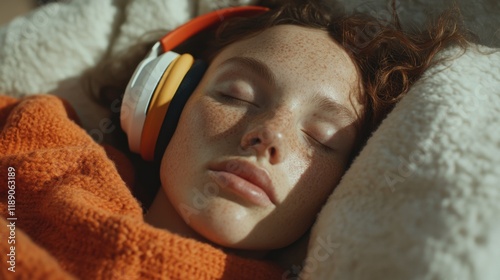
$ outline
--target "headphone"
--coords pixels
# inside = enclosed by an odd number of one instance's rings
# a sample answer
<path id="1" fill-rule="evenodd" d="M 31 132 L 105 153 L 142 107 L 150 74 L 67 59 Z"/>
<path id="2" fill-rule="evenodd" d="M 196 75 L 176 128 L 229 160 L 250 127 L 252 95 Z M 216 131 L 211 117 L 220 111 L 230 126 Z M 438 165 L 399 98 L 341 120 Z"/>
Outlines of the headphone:
<path id="1" fill-rule="evenodd" d="M 255 6 L 245 6 L 221 9 L 198 17 L 170 32 L 153 45 L 151 50 L 144 60 L 140 62 L 126 88 L 121 107 L 120 116 L 121 127 L 127 135 L 130 150 L 140 154 L 143 159 L 147 161 L 160 160 L 175 130 L 183 108 L 188 99 L 200 81 L 208 67 L 208 63 L 201 60 L 195 60 L 191 54 L 175 54 L 172 50 L 193 36 L 203 31 L 217 26 L 225 20 L 235 17 L 246 17 L 260 14 L 269 10 L 268 8 Z"/>

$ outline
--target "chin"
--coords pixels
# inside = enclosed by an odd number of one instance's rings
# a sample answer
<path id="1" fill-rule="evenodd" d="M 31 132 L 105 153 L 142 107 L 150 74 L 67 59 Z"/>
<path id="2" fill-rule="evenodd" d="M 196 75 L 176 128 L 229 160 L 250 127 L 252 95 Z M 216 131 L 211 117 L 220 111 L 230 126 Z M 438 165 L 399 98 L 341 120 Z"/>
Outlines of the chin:
<path id="1" fill-rule="evenodd" d="M 268 249 L 263 247 L 262 240 L 257 241 L 253 238 L 256 221 L 256 217 L 253 217 L 250 209 L 235 202 L 220 198 L 216 198 L 205 209 L 200 210 L 199 214 L 191 216 L 189 226 L 209 241 L 223 247 L 236 249 L 253 250 L 257 250 Z"/>

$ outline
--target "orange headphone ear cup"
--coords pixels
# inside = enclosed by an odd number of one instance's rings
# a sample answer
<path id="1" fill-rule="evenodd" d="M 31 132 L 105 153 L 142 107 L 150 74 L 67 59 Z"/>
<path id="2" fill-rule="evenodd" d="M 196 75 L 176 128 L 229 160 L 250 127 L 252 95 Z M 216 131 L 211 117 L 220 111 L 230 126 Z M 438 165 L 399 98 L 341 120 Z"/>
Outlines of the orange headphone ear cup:
<path id="1" fill-rule="evenodd" d="M 183 109 L 187 101 L 198 85 L 202 78 L 208 67 L 207 63 L 201 60 L 196 60 L 183 79 L 171 101 L 159 132 L 154 154 L 154 160 L 160 162 L 165 151 L 175 131 Z"/>
<path id="2" fill-rule="evenodd" d="M 143 159 L 149 161 L 153 161 L 154 159 L 155 146 L 156 146 L 159 133 L 172 99 L 179 88 L 183 80 L 193 65 L 194 61 L 193 57 L 189 54 L 184 54 L 170 64 L 167 68 L 163 76 L 165 78 L 162 85 L 159 84 L 157 90 L 153 96 L 149 107 L 141 134 L 140 147 L 140 152 Z"/>

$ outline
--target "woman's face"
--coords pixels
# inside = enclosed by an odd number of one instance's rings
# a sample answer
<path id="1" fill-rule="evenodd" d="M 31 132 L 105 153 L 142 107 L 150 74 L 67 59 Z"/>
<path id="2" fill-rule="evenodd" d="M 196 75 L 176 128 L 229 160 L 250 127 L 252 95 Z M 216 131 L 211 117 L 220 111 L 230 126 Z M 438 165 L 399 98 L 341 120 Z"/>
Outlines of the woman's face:
<path id="1" fill-rule="evenodd" d="M 229 45 L 217 55 L 183 110 L 177 129 L 162 159 L 161 178 L 163 188 L 173 206 L 190 227 L 211 241 L 225 247 L 254 250 L 263 250 L 284 247 L 299 238 L 313 223 L 318 212 L 344 173 L 356 137 L 355 122 L 361 107 L 356 101 L 358 79 L 354 65 L 344 50 L 323 31 L 289 25 L 282 25 L 270 28 L 255 36 Z"/>

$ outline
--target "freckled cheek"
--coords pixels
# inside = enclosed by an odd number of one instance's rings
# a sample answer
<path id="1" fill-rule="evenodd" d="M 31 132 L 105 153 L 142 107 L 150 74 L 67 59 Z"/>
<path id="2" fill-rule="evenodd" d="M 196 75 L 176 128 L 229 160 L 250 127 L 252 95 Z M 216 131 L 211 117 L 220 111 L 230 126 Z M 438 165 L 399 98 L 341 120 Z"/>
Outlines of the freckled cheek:
<path id="1" fill-rule="evenodd" d="M 338 181 L 343 174 L 344 173 L 344 169 L 340 161 L 334 161 L 330 159 L 325 159 L 321 160 L 318 160 L 315 168 L 314 169 L 318 170 L 318 174 L 315 176 L 317 181 L 318 185 L 325 186 L 327 189 L 338 183 Z"/>
<path id="2" fill-rule="evenodd" d="M 316 173 L 311 175 L 311 181 L 314 182 L 315 190 L 315 196 L 317 196 L 319 200 L 327 199 L 339 182 L 345 170 L 343 166 L 340 161 L 334 161 L 330 160 L 318 160 L 317 162 L 311 170 L 316 170 Z"/>
<path id="3" fill-rule="evenodd" d="M 306 149 L 291 156 L 290 161 L 292 164 L 288 169 L 290 182 L 295 190 L 291 193 L 295 193 L 299 197 L 317 197 L 317 200 L 313 199 L 317 202 L 329 194 L 338 183 L 344 171 L 340 161 L 336 161 L 330 156 L 319 155 L 318 152 L 311 153 Z"/>

